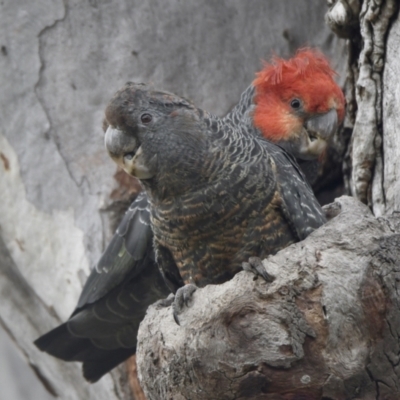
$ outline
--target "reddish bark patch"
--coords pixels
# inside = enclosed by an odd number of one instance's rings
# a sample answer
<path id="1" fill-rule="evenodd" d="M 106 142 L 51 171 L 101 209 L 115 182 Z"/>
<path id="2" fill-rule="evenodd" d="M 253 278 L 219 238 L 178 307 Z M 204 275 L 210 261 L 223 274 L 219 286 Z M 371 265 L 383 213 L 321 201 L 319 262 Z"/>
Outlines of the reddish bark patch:
<path id="1" fill-rule="evenodd" d="M 133 394 L 133 398 L 136 400 L 146 400 L 145 394 L 144 393 L 140 385 L 140 383 L 137 374 L 136 355 L 131 356 L 126 362 L 126 366 L 128 371 L 129 383 L 129 385 L 131 389 Z"/>
<path id="2" fill-rule="evenodd" d="M 24 245 L 24 242 L 19 240 L 20 239 L 15 239 L 16 242 L 22 253 L 23 252 L 25 251 Z"/>
<path id="3" fill-rule="evenodd" d="M 118 169 L 114 176 L 115 180 L 118 182 L 119 186 L 111 192 L 110 197 L 113 201 L 127 201 L 131 199 L 134 195 L 138 194 L 141 190 L 140 184 L 137 179 L 129 175 L 124 171 L 122 169 Z"/>
<path id="4" fill-rule="evenodd" d="M 5 170 L 8 171 L 10 170 L 10 164 L 8 159 L 4 154 L 0 152 L 0 159 L 2 160 L 4 167 Z"/>
<path id="5" fill-rule="evenodd" d="M 386 312 L 386 306 L 387 300 L 383 289 L 377 280 L 370 276 L 365 280 L 361 290 L 361 299 L 364 312 L 367 317 L 366 322 L 371 333 L 371 337 L 376 340 L 383 337 L 384 320 Z"/>

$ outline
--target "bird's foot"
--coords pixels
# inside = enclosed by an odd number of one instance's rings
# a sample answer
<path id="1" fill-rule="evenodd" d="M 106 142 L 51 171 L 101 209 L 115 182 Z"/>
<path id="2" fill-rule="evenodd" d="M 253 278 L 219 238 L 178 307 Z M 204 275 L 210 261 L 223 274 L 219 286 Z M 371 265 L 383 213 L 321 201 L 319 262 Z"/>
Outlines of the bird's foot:
<path id="1" fill-rule="evenodd" d="M 177 290 L 174 300 L 172 304 L 173 314 L 174 319 L 177 324 L 180 325 L 180 321 L 179 320 L 178 315 L 183 312 L 184 308 L 190 306 L 190 302 L 192 299 L 193 293 L 197 290 L 197 286 L 193 284 L 187 284 Z"/>
<path id="2" fill-rule="evenodd" d="M 273 282 L 275 278 L 275 277 L 268 273 L 265 268 L 263 264 L 261 259 L 258 257 L 250 257 L 248 261 L 249 262 L 243 262 L 242 265 L 243 270 L 248 271 L 253 273 L 257 276 L 261 276 L 266 282 Z"/>

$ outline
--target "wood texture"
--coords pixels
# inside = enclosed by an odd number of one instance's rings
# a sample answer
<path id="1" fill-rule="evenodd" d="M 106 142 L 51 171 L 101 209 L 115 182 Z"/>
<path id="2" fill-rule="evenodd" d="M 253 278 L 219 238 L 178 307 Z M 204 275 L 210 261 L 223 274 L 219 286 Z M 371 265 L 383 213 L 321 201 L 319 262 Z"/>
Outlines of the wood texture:
<path id="1" fill-rule="evenodd" d="M 264 267 L 277 279 L 270 284 L 248 272 L 241 272 L 224 285 L 210 285 L 195 292 L 192 303 L 180 317 L 180 327 L 174 322 L 171 307 L 151 306 L 139 330 L 137 359 L 140 379 L 148 399 L 283 399 L 367 399 L 371 398 L 398 399 L 400 395 L 398 360 L 399 344 L 396 336 L 400 329 L 400 312 L 397 296 L 397 278 L 400 264 L 400 214 L 395 214 L 386 218 L 375 218 L 367 207 L 353 198 L 341 196 L 328 210 L 338 215 L 302 242 L 292 245 L 264 261 Z"/>
<path id="2" fill-rule="evenodd" d="M 396 177 L 399 176 L 397 135 L 395 130 L 396 120 L 392 110 L 397 107 L 397 100 L 394 95 L 399 77 L 393 72 L 397 70 L 398 38 L 398 2 L 394 0 L 385 1 L 367 0 L 328 0 L 329 8 L 326 19 L 331 28 L 340 35 L 349 39 L 348 44 L 349 54 L 347 76 L 348 125 L 352 130 L 352 137 L 344 167 L 345 180 L 350 193 L 371 207 L 376 216 L 400 209 L 396 194 Z"/>
<path id="3" fill-rule="evenodd" d="M 383 191 L 384 197 L 385 212 L 399 211 L 400 207 L 400 142 L 398 133 L 400 128 L 400 115 L 398 111 L 399 105 L 400 82 L 399 77 L 400 71 L 398 59 L 398 55 L 400 50 L 400 18 L 396 18 L 388 31 L 386 46 L 386 58 L 385 67 L 383 75 L 383 93 L 382 120 L 383 138 L 381 150 L 382 154 L 382 159 L 381 180 L 376 182 L 375 186 L 379 186 L 380 191 Z"/>

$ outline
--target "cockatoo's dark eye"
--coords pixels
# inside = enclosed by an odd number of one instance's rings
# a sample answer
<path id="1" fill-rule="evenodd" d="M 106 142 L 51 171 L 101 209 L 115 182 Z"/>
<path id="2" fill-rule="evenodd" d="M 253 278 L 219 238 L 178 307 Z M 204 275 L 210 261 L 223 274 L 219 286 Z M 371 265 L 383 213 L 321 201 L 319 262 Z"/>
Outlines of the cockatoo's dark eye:
<path id="1" fill-rule="evenodd" d="M 141 122 L 145 124 L 147 124 L 151 122 L 152 120 L 152 115 L 151 115 L 147 113 L 146 113 L 142 115 L 141 116 Z"/>
<path id="2" fill-rule="evenodd" d="M 299 99 L 293 99 L 290 104 L 293 109 L 299 109 L 301 105 L 301 103 Z"/>

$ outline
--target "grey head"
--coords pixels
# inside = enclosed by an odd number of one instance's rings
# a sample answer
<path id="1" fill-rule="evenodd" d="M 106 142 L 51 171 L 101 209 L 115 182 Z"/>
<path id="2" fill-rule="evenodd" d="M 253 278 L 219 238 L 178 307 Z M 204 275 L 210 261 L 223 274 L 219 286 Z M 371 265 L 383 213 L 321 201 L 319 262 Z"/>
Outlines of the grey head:
<path id="1" fill-rule="evenodd" d="M 198 182 L 202 180 L 201 174 L 204 158 L 208 152 L 209 144 L 208 132 L 203 120 L 203 113 L 187 100 L 166 91 L 154 90 L 152 86 L 129 82 L 113 96 L 105 111 L 105 123 L 106 127 L 105 140 L 106 149 L 113 160 L 129 174 L 141 180 L 144 186 L 154 191 L 170 189 L 177 192 L 186 190 L 186 186 L 192 182 Z"/>

